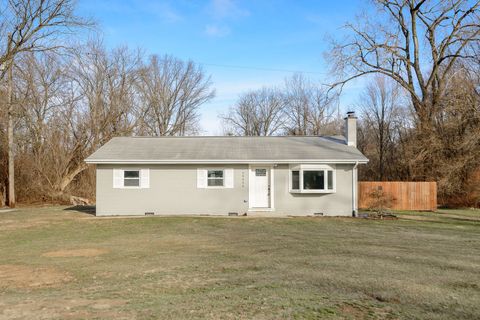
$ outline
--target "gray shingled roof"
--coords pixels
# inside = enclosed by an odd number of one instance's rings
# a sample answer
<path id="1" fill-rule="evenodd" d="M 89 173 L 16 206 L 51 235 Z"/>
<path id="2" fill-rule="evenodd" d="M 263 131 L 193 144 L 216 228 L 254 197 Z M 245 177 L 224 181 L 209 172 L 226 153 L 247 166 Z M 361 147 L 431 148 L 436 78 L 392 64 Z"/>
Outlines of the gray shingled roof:
<path id="1" fill-rule="evenodd" d="M 346 145 L 343 137 L 293 136 L 283 136 L 281 137 L 118 137 L 111 140 L 85 160 L 89 163 L 200 163 L 216 162 L 233 163 L 266 162 L 270 161 L 282 163 L 307 161 L 311 162 L 315 161 L 356 162 L 365 162 L 369 160 L 357 149 Z"/>

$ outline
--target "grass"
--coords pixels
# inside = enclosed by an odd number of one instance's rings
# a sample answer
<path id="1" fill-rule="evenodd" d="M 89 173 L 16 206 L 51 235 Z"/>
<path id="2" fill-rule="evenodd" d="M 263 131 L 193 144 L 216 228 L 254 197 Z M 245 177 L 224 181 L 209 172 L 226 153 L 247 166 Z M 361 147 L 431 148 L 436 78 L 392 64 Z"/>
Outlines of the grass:
<path id="1" fill-rule="evenodd" d="M 31 318 L 54 319 L 135 319 L 421 319 L 479 319 L 480 310 L 480 212 L 472 210 L 443 210 L 438 213 L 399 213 L 399 220 L 372 220 L 345 218 L 293 218 L 289 219 L 255 218 L 148 217 L 136 219 L 98 218 L 62 207 L 40 207 L 0 213 L 0 319 Z"/>

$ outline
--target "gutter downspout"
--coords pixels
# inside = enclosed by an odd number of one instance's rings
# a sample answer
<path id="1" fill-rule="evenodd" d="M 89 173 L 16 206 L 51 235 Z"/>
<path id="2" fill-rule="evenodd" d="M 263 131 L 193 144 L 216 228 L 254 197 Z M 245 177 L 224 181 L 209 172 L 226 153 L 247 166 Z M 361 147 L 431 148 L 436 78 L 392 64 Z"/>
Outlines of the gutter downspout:
<path id="1" fill-rule="evenodd" d="M 357 172 L 357 168 L 359 163 L 360 162 L 356 161 L 354 166 L 352 170 L 352 216 L 355 217 L 357 216 L 357 181 L 358 177 Z"/>

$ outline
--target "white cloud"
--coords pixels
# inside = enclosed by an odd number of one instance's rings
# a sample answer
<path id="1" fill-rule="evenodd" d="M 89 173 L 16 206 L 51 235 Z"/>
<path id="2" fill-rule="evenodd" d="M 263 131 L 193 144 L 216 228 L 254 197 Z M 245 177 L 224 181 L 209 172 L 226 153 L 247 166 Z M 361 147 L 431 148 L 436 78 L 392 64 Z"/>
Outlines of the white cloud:
<path id="1" fill-rule="evenodd" d="M 166 3 L 149 3 L 148 5 L 144 7 L 148 12 L 155 15 L 163 21 L 169 23 L 175 23 L 183 20 L 183 18 L 170 4 Z"/>
<path id="2" fill-rule="evenodd" d="M 237 18 L 247 16 L 250 14 L 247 10 L 241 8 L 237 5 L 235 1 L 231 0 L 212 0 L 212 1 L 209 7 L 213 16 L 218 19 L 231 18 Z"/>
<path id="3" fill-rule="evenodd" d="M 207 36 L 216 37 L 224 37 L 230 34 L 231 30 L 228 25 L 233 21 L 250 15 L 250 12 L 242 8 L 237 5 L 236 1 L 232 0 L 211 0 L 205 9 L 212 18 L 211 24 L 207 24 L 204 31 Z"/>
<path id="4" fill-rule="evenodd" d="M 206 25 L 205 30 L 204 30 L 206 35 L 212 37 L 223 37 L 228 35 L 229 33 L 230 35 L 230 28 L 226 27 L 228 26 L 210 25 Z"/>

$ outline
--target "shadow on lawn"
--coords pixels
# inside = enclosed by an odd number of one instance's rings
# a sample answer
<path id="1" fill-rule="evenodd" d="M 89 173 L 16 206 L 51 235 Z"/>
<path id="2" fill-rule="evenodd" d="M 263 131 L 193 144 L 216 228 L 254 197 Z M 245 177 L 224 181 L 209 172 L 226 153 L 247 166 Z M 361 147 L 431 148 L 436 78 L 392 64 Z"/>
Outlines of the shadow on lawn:
<path id="1" fill-rule="evenodd" d="M 75 211 L 91 215 L 95 216 L 96 207 L 95 206 L 85 205 L 76 205 L 63 209 L 66 210 L 71 211 Z"/>
<path id="2" fill-rule="evenodd" d="M 455 224 L 478 225 L 480 225 L 480 220 L 473 218 L 467 218 L 447 216 L 428 216 L 424 217 L 420 216 L 409 216 L 403 215 L 405 216 L 399 216 L 399 219 L 403 220 L 407 220 L 421 222 L 425 222 L 450 225 Z"/>

